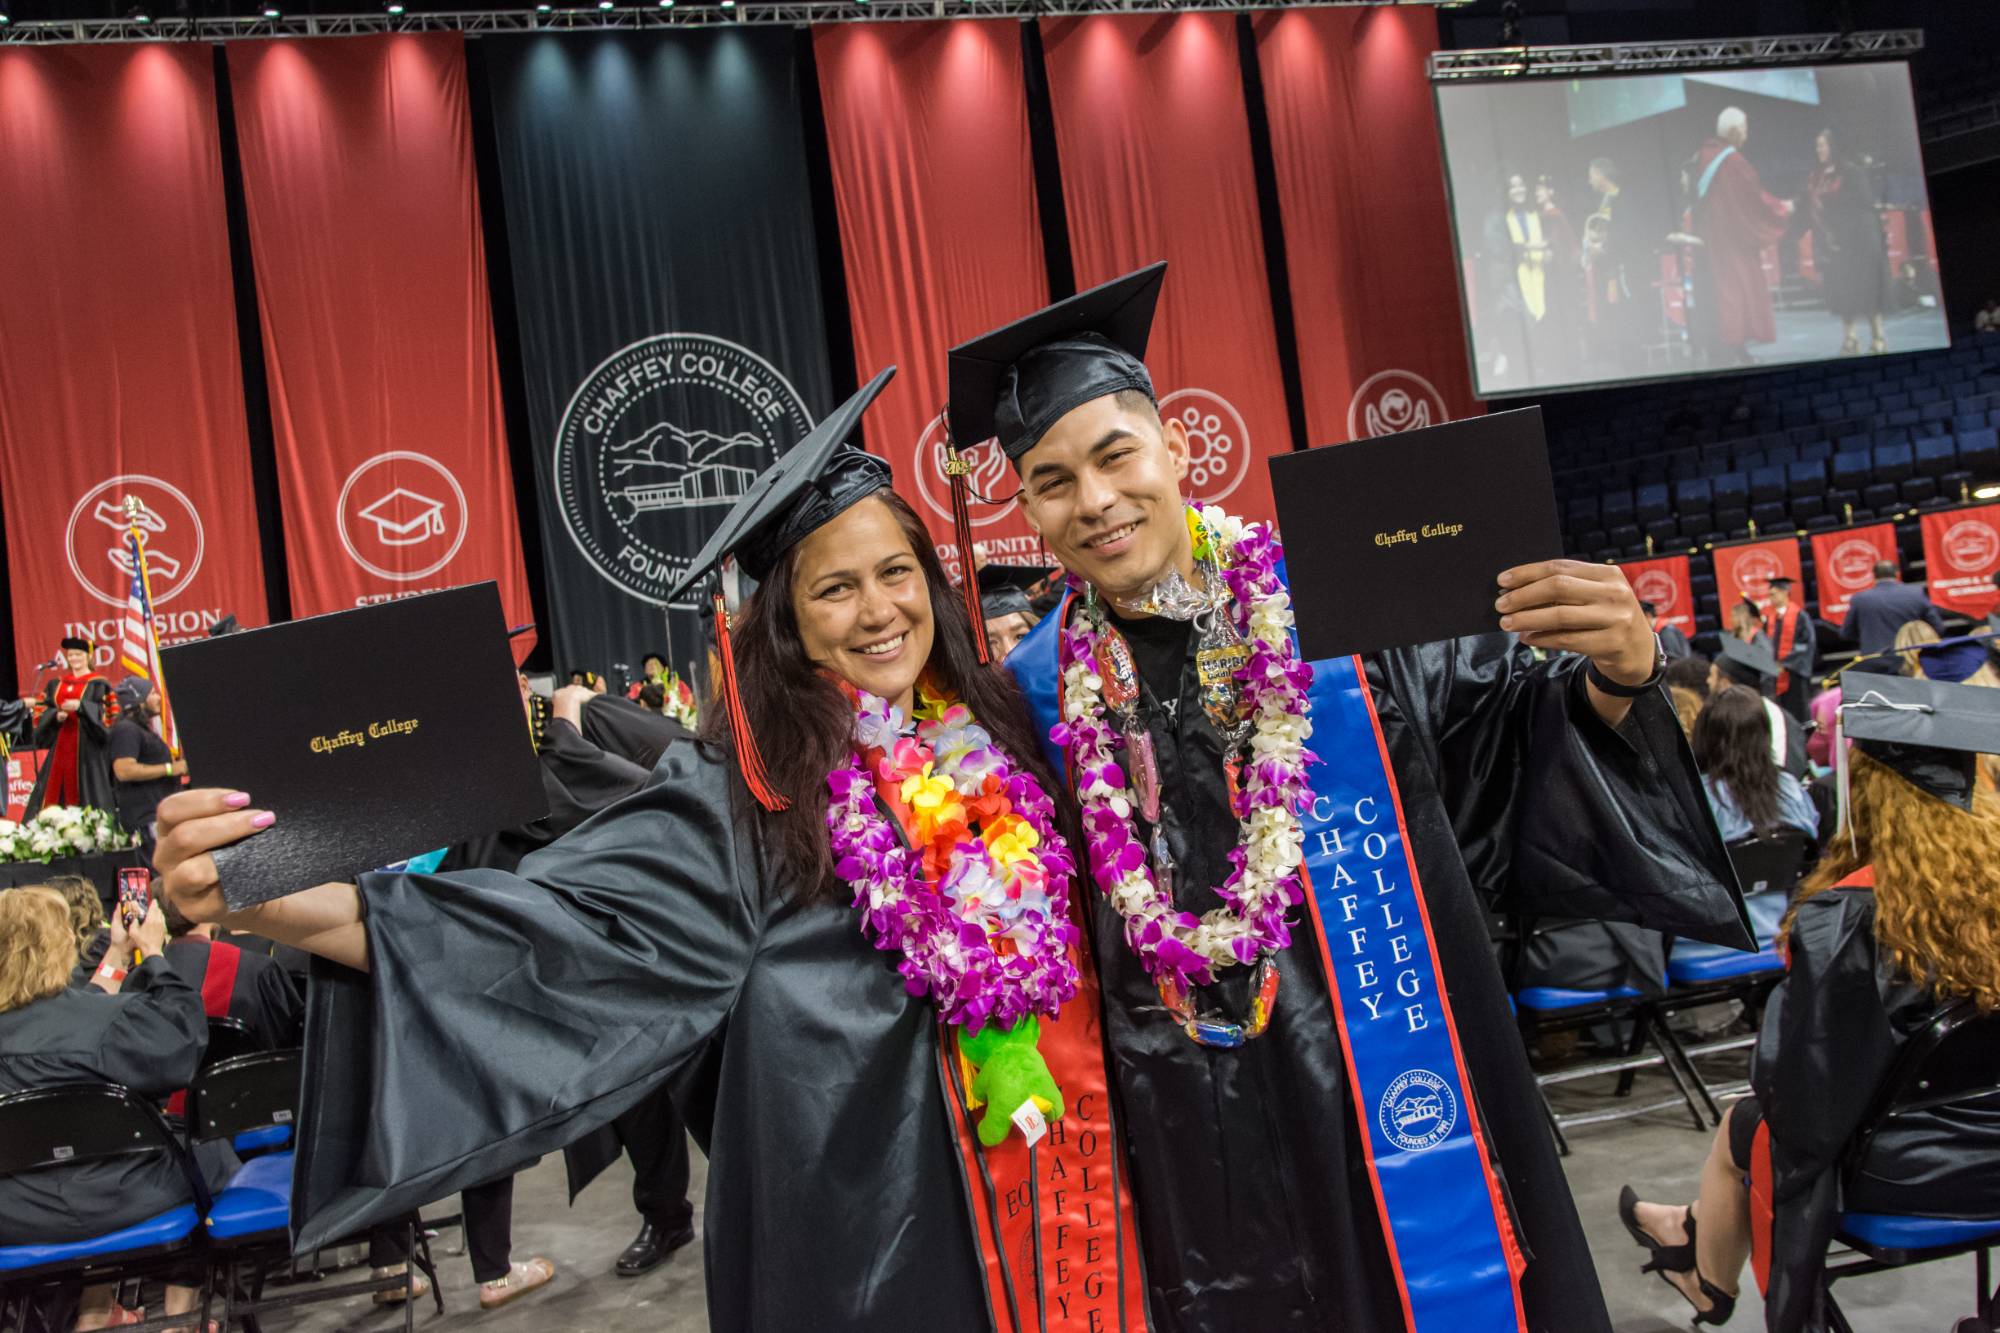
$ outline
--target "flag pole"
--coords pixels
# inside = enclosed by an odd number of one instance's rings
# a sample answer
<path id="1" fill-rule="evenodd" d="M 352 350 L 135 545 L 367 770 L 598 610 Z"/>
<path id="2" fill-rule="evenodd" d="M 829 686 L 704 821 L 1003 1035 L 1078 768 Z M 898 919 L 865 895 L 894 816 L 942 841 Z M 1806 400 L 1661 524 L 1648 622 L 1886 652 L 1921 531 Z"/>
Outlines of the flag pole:
<path id="1" fill-rule="evenodd" d="M 136 496 L 127 495 L 122 502 L 128 521 L 128 531 L 142 589 L 151 668 L 151 683 L 160 696 L 162 730 L 172 758 L 177 760 L 181 758 L 177 729 L 174 725 L 154 621 L 154 602 L 144 551 L 144 541 L 138 530 L 137 517 L 144 505 Z"/>

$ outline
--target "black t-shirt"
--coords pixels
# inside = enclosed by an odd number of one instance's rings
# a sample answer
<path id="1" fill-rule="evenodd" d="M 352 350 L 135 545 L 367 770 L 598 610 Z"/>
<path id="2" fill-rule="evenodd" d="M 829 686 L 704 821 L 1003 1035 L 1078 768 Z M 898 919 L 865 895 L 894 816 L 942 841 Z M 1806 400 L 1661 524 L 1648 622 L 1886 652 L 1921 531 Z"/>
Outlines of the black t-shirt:
<path id="1" fill-rule="evenodd" d="M 152 822 L 156 808 L 166 795 L 172 794 L 180 785 L 179 778 L 169 776 L 135 782 L 116 781 L 114 772 L 115 798 L 119 820 L 128 831 L 140 831 Z M 171 753 L 164 741 L 150 728 L 122 715 L 112 728 L 109 737 L 109 753 L 113 763 L 120 758 L 132 759 L 144 765 L 159 766 L 170 764 Z"/>
<path id="2" fill-rule="evenodd" d="M 1112 613 L 1108 619 L 1126 640 L 1141 679 L 1154 697 L 1160 700 L 1177 700 L 1180 693 L 1182 672 L 1188 656 L 1191 622 L 1171 619 L 1164 616 L 1152 616 L 1130 619 Z"/>

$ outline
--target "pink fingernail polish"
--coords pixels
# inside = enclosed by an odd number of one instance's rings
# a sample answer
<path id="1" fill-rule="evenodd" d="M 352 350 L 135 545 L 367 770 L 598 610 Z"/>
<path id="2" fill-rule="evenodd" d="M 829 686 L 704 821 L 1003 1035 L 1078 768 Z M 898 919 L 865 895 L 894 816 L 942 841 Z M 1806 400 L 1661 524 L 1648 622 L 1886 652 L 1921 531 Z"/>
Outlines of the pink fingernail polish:
<path id="1" fill-rule="evenodd" d="M 275 822 L 275 813 L 268 811 L 260 811 L 252 817 L 250 822 L 254 828 L 261 829 L 268 827 Z"/>
<path id="2" fill-rule="evenodd" d="M 248 805 L 251 798 L 247 792 L 236 791 L 228 794 L 224 799 L 224 804 L 228 807 L 234 809 L 240 809 Z"/>

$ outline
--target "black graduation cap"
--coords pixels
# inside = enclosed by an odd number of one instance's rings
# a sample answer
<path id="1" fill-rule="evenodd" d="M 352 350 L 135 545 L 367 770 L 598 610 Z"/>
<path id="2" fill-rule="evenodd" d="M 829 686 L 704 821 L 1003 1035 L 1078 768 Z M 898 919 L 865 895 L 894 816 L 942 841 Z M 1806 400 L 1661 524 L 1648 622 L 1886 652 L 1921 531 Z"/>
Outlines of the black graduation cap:
<path id="1" fill-rule="evenodd" d="M 1843 699 L 1840 711 L 1841 730 L 1866 753 L 1926 792 L 1963 809 L 1971 809 L 1977 755 L 2000 752 L 2000 690 L 1909 677 L 1849 674 L 1843 678 Z"/>
<path id="2" fill-rule="evenodd" d="M 1120 391 L 1137 390 L 1154 400 L 1153 384 L 1143 360 L 1167 263 L 1161 261 L 1083 292 L 950 349 L 948 424 L 953 441 L 963 448 L 996 436 L 1005 455 L 1017 463 L 1057 420 L 1080 404 Z"/>
<path id="3" fill-rule="evenodd" d="M 66 636 L 60 640 L 60 646 L 62 650 L 67 651 L 73 650 L 89 653 L 94 651 L 94 645 L 89 639 L 75 636 Z"/>
<path id="4" fill-rule="evenodd" d="M 726 556 L 734 555 L 740 567 L 760 584 L 767 578 L 784 552 L 864 497 L 892 485 L 889 464 L 848 443 L 858 432 L 862 414 L 896 373 L 894 365 L 884 369 L 813 428 L 779 460 L 755 478 L 669 593 L 671 603 L 707 578 Z"/>
<path id="5" fill-rule="evenodd" d="M 1774 589 L 1789 589 L 1794 586 L 1795 581 L 1791 577 L 1781 575 L 1772 577 L 1767 580 L 1767 587 Z"/>
<path id="6" fill-rule="evenodd" d="M 1732 635 L 1725 635 L 1721 641 L 1721 650 L 1714 662 L 1731 680 L 1744 685 L 1761 688 L 1777 680 L 1780 668 L 1775 655 L 1763 643 L 1747 642 Z"/>
<path id="7" fill-rule="evenodd" d="M 788 452 L 754 480 L 668 595 L 672 602 L 705 580 L 731 554 L 744 572 L 762 584 L 786 551 L 862 499 L 892 485 L 889 465 L 849 443 L 858 431 L 863 413 L 896 373 L 893 365 L 884 369 L 813 428 Z M 772 788 L 736 684 L 728 614 L 719 588 L 712 596 L 718 678 L 715 683 L 725 707 L 738 766 L 753 796 L 768 810 L 787 809 L 789 800 Z"/>

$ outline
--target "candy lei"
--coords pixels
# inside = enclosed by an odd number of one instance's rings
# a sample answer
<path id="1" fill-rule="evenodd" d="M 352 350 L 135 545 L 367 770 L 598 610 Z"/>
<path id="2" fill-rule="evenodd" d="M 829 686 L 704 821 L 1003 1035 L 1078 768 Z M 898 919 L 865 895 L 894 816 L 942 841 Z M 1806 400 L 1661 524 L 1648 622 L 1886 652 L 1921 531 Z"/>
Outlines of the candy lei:
<path id="1" fill-rule="evenodd" d="M 1212 983 L 1217 970 L 1284 949 L 1291 939 L 1286 910 L 1303 902 L 1300 874 L 1303 838 L 1300 817 L 1310 796 L 1304 769 L 1314 758 L 1304 744 L 1311 731 L 1307 698 L 1313 674 L 1291 643 L 1292 601 L 1277 571 L 1282 552 L 1267 524 L 1246 523 L 1210 506 L 1190 516 L 1207 539 L 1229 593 L 1228 610 L 1249 648 L 1248 660 L 1234 675 L 1255 725 L 1231 804 L 1239 822 L 1239 844 L 1227 854 L 1233 871 L 1217 891 L 1225 905 L 1198 917 L 1178 909 L 1157 883 L 1133 820 L 1135 798 L 1119 760 L 1124 743 L 1109 721 L 1098 664 L 1098 644 L 1106 629 L 1103 610 L 1095 597 L 1081 601 L 1061 637 L 1063 721 L 1051 734 L 1069 757 L 1082 809 L 1091 873 L 1124 921 L 1127 941 L 1156 983 L 1178 987 Z"/>
<path id="2" fill-rule="evenodd" d="M 1013 765 L 964 705 L 920 691 L 915 736 L 905 735 L 902 713 L 877 696 L 859 694 L 849 763 L 829 774 L 830 799 L 826 819 L 836 872 L 853 887 L 864 930 L 878 949 L 902 953 L 898 968 L 911 995 L 930 995 L 943 1021 L 973 1032 L 988 1024 L 1005 1029 L 1035 1015 L 1052 1017 L 1076 992 L 1079 977 L 1071 951 L 1079 936 L 1067 913 L 1075 866 L 1069 849 L 1054 827 L 1054 805 L 1030 772 Z M 914 835 L 908 847 L 875 801 L 877 777 L 894 787 L 913 815 Z"/>

